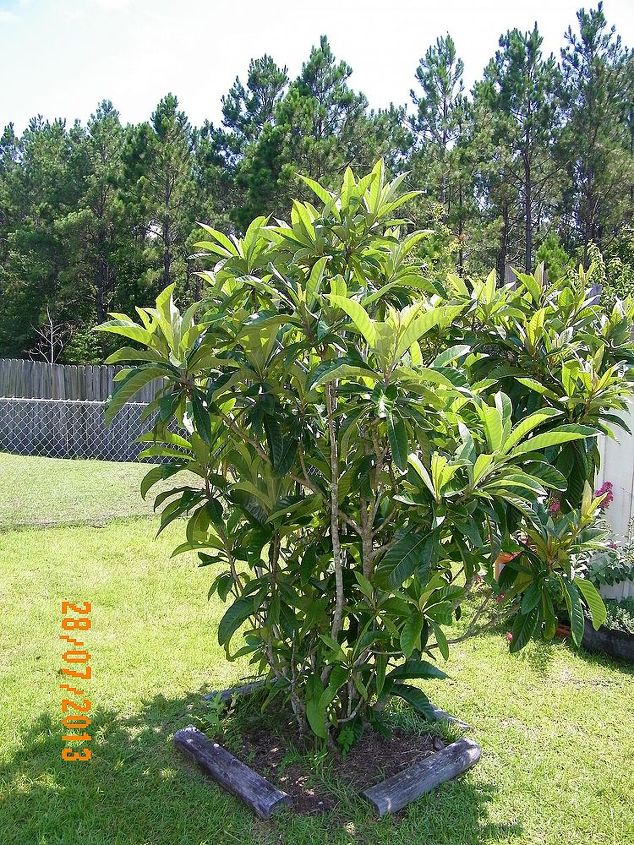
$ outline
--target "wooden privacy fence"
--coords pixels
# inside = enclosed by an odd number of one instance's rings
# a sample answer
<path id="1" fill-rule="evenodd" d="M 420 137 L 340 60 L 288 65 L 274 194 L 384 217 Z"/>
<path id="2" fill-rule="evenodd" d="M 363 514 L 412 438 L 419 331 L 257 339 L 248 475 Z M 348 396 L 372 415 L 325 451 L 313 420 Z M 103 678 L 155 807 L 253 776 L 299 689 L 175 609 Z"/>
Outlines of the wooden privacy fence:
<path id="1" fill-rule="evenodd" d="M 75 365 L 55 364 L 17 359 L 0 359 L 0 397 L 8 398 L 105 401 L 112 392 L 114 375 L 121 367 L 101 365 Z M 156 387 L 156 382 L 148 384 L 136 395 L 135 400 L 141 403 L 147 403 L 153 398 Z"/>

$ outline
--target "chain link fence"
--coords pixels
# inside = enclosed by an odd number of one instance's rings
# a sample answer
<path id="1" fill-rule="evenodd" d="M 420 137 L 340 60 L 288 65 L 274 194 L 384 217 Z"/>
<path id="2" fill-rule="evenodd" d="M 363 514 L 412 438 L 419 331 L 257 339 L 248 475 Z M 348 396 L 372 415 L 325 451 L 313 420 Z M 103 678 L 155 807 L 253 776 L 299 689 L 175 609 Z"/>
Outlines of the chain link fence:
<path id="1" fill-rule="evenodd" d="M 0 450 L 17 454 L 64 458 L 90 458 L 123 462 L 136 461 L 143 445 L 136 442 L 137 438 L 152 429 L 153 419 L 142 419 L 145 403 L 128 403 L 117 415 L 110 426 L 106 426 L 104 419 L 105 402 L 99 401 L 7 398 L 0 398 Z"/>

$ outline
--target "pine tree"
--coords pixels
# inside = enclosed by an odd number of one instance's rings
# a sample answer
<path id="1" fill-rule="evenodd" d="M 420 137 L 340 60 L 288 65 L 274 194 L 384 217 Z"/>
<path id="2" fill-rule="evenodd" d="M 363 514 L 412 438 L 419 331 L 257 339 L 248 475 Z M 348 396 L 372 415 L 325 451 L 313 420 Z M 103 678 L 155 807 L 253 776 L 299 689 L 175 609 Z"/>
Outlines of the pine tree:
<path id="1" fill-rule="evenodd" d="M 125 201 L 135 203 L 143 220 L 145 253 L 148 269 L 146 274 L 148 299 L 171 282 L 179 282 L 186 289 L 190 281 L 187 260 L 189 239 L 195 226 L 196 215 L 195 208 L 196 191 L 193 150 L 195 135 L 185 113 L 178 108 L 178 100 L 173 94 L 169 94 L 160 101 L 149 122 L 138 127 L 131 138 L 126 151 L 127 178 L 132 188 Z"/>
<path id="2" fill-rule="evenodd" d="M 422 226 L 429 225 L 437 219 L 448 227 L 456 240 L 458 266 L 461 271 L 464 266 L 468 222 L 474 211 L 472 200 L 473 190 L 472 168 L 467 152 L 467 145 L 471 132 L 471 110 L 464 92 L 464 64 L 457 55 L 453 38 L 449 34 L 438 38 L 434 46 L 429 47 L 415 71 L 420 91 L 411 90 L 410 96 L 416 110 L 410 122 L 415 142 L 411 157 L 412 183 L 424 191 L 426 200 L 419 202 Z"/>
<path id="3" fill-rule="evenodd" d="M 567 44 L 560 55 L 564 78 L 561 90 L 567 122 L 561 149 L 561 156 L 570 177 L 570 188 L 566 198 L 572 244 L 580 243 L 584 264 L 589 264 L 589 244 L 606 245 L 632 213 L 634 188 L 634 124 L 633 120 L 634 84 L 633 53 L 624 47 L 613 26 L 609 27 L 600 1 L 597 8 L 588 12 L 582 8 L 577 14 L 579 33 L 569 28 L 565 36 Z"/>
<path id="4" fill-rule="evenodd" d="M 280 68 L 268 54 L 250 61 L 245 86 L 238 76 L 228 94 L 222 97 L 223 125 L 225 129 L 224 137 L 227 149 L 235 156 L 242 154 L 247 144 L 257 141 L 265 126 L 273 123 L 276 108 L 288 83 L 287 68 Z"/>
<path id="5" fill-rule="evenodd" d="M 4 303 L 0 314 L 0 355 L 21 355 L 37 342 L 37 330 L 47 319 L 47 305 L 55 324 L 67 328 L 82 316 L 78 311 L 80 292 L 65 287 L 63 273 L 69 262 L 69 250 L 58 225 L 77 205 L 80 187 L 70 174 L 71 144 L 64 120 L 49 122 L 40 116 L 32 119 L 18 142 L 10 130 L 3 135 L 2 178 L 3 259 L 0 268 L 0 294 Z"/>
<path id="6" fill-rule="evenodd" d="M 485 70 L 483 81 L 476 86 L 476 95 L 489 109 L 494 127 L 493 142 L 509 153 L 511 166 L 505 174 L 505 182 L 511 181 L 519 197 L 519 207 L 515 211 L 523 224 L 523 263 L 527 272 L 531 270 L 534 256 L 533 241 L 542 218 L 549 215 L 549 207 L 557 190 L 558 169 L 555 162 L 553 152 L 560 124 L 556 94 L 558 79 L 558 70 L 553 56 L 544 59 L 541 51 L 542 39 L 536 23 L 532 31 L 523 33 L 516 29 L 508 32 L 500 38 L 500 48 Z M 503 220 L 502 253 L 507 253 L 506 240 L 510 231 L 510 222 L 513 210 L 506 196 L 501 207 Z"/>

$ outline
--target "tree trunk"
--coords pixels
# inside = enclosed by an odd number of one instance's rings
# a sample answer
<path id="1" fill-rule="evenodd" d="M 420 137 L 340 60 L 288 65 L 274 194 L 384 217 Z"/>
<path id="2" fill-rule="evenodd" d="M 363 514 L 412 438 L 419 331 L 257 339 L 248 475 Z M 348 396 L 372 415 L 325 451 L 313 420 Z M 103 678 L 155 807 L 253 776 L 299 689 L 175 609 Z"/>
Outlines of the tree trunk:
<path id="1" fill-rule="evenodd" d="M 524 160 L 525 192 L 524 203 L 525 231 L 525 269 L 526 273 L 530 273 L 532 269 L 532 177 L 529 157 L 526 151 L 523 156 Z"/>
<path id="2" fill-rule="evenodd" d="M 458 240 L 459 244 L 458 257 L 458 267 L 459 275 L 462 275 L 464 271 L 464 229 L 463 210 L 464 204 L 462 179 L 460 178 L 459 182 L 458 199 Z"/>
<path id="3" fill-rule="evenodd" d="M 504 200 L 502 211 L 502 216 L 503 222 L 501 236 L 500 247 L 498 257 L 498 275 L 501 280 L 505 280 L 508 250 L 509 228 L 509 213 L 508 202 Z"/>
<path id="4" fill-rule="evenodd" d="M 163 259 L 163 287 L 167 287 L 171 282 L 171 264 L 172 260 L 171 243 L 171 237 L 170 224 L 168 219 L 166 219 L 163 224 L 163 240 L 164 244 Z"/>

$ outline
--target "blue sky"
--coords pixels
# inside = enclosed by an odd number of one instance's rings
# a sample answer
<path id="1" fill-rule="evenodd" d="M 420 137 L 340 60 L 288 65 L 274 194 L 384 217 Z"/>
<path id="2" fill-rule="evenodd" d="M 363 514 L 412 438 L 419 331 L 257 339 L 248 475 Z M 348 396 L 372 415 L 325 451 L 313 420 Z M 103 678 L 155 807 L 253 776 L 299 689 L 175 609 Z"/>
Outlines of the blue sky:
<path id="1" fill-rule="evenodd" d="M 147 119 L 161 96 L 172 90 L 195 125 L 207 118 L 218 120 L 220 96 L 227 91 L 237 74 L 244 77 L 249 59 L 268 52 L 294 76 L 321 33 L 328 34 L 337 57 L 346 59 L 353 68 L 352 84 L 365 92 L 374 108 L 407 101 L 418 59 L 438 35 L 450 31 L 465 62 L 467 83 L 471 84 L 493 54 L 500 34 L 513 26 L 528 30 L 537 19 L 544 38 L 545 52 L 558 51 L 568 24 L 575 24 L 575 12 L 583 0 L 432 0 L 268 0 L 59 0 L 0 0 L 0 127 L 12 120 L 19 132 L 33 114 L 86 119 L 103 97 L 111 99 L 126 122 Z M 634 45 L 634 0 L 605 0 L 605 11 L 628 45 Z"/>

